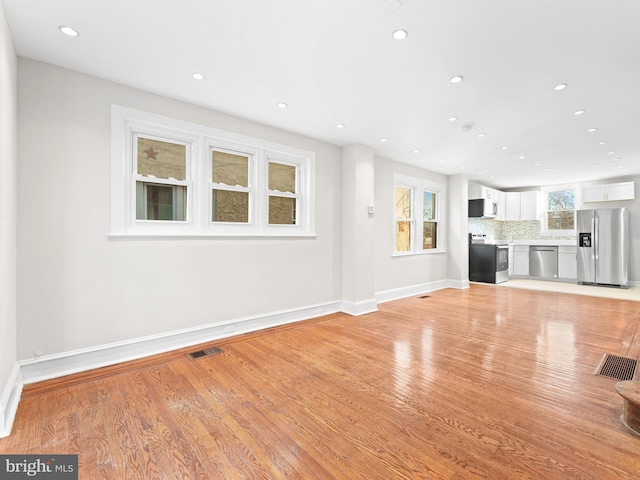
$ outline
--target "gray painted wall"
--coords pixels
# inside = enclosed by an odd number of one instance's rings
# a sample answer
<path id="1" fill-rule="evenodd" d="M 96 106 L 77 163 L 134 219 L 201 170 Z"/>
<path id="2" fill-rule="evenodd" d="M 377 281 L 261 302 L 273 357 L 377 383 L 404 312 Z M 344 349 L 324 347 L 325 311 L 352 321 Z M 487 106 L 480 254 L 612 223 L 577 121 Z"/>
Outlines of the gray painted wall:
<path id="1" fill-rule="evenodd" d="M 3 6 L 0 2 L 0 434 L 2 434 L 7 401 L 12 387 L 9 383 L 12 371 L 16 365 L 17 356 L 16 351 L 17 322 L 16 297 L 16 259 L 17 239 L 16 235 L 17 207 L 17 156 L 16 147 L 17 109 L 17 62 L 15 50 L 7 27 Z"/>

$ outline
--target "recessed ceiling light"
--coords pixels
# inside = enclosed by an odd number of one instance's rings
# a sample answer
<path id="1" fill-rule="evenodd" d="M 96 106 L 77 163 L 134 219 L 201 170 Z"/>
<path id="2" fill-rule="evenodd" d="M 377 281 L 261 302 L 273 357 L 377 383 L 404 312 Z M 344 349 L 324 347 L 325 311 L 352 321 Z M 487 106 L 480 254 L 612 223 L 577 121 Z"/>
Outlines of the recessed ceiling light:
<path id="1" fill-rule="evenodd" d="M 417 149 L 412 152 L 415 154 L 416 154 L 420 153 L 420 150 L 417 150 Z"/>
<path id="2" fill-rule="evenodd" d="M 206 77 L 202 74 L 197 72 L 195 72 L 191 75 L 193 79 L 198 80 L 204 80 L 205 78 Z"/>
<path id="3" fill-rule="evenodd" d="M 460 170 L 464 170 L 466 168 L 464 166 L 460 166 L 459 168 Z"/>
<path id="4" fill-rule="evenodd" d="M 77 37 L 79 35 L 78 31 L 77 31 L 71 27 L 67 26 L 61 26 L 60 25 L 59 30 L 66 35 L 73 37 Z"/>
<path id="5" fill-rule="evenodd" d="M 621 169 L 626 167 L 623 165 L 619 165 L 618 168 Z"/>
<path id="6" fill-rule="evenodd" d="M 590 133 L 597 131 L 597 128 L 590 128 L 586 131 Z"/>
<path id="7" fill-rule="evenodd" d="M 527 158 L 523 155 L 518 157 L 520 158 L 518 159 L 523 159 Z"/>
<path id="8" fill-rule="evenodd" d="M 379 141 L 381 142 L 385 142 L 388 140 L 385 138 L 380 138 Z"/>
<path id="9" fill-rule="evenodd" d="M 457 119 L 457 117 L 449 117 L 448 121 L 449 120 L 451 122 L 455 122 Z"/>
<path id="10" fill-rule="evenodd" d="M 540 164 L 538 163 L 534 163 L 533 166 L 536 167 L 540 166 Z"/>
<path id="11" fill-rule="evenodd" d="M 477 172 L 477 175 L 483 175 L 483 172 L 479 171 L 481 172 Z"/>
<path id="12" fill-rule="evenodd" d="M 403 40 L 407 38 L 408 34 L 409 33 L 405 30 L 401 29 L 396 29 L 392 34 L 393 38 L 397 40 Z"/>
<path id="13" fill-rule="evenodd" d="M 337 124 L 336 127 L 340 129 L 344 128 L 346 126 L 343 124 Z"/>
<path id="14" fill-rule="evenodd" d="M 604 145 L 608 142 L 604 141 L 600 141 L 602 142 L 598 142 L 598 145 Z"/>
<path id="15" fill-rule="evenodd" d="M 559 91 L 565 89 L 568 85 L 564 83 L 560 84 L 559 84 L 554 87 L 554 90 Z"/>
<path id="16" fill-rule="evenodd" d="M 482 138 L 486 136 L 486 134 L 484 133 L 479 133 L 477 136 L 478 138 Z"/>
<path id="17" fill-rule="evenodd" d="M 612 155 L 616 153 L 614 151 L 610 151 L 609 150 L 608 155 Z"/>
<path id="18" fill-rule="evenodd" d="M 509 146 L 502 146 L 501 148 L 502 150 L 506 150 L 509 149 Z"/>
<path id="19" fill-rule="evenodd" d="M 581 115 L 585 113 L 585 110 L 578 110 L 574 112 L 574 115 Z"/>
<path id="20" fill-rule="evenodd" d="M 278 107 L 283 109 L 288 107 L 287 103 L 281 102 L 277 104 Z"/>
<path id="21" fill-rule="evenodd" d="M 462 76 L 457 75 L 452 77 L 451 76 L 450 81 L 452 83 L 458 83 L 462 82 L 463 78 Z"/>
<path id="22" fill-rule="evenodd" d="M 544 168 L 543 171 L 545 171 L 545 172 L 549 171 L 549 168 Z"/>

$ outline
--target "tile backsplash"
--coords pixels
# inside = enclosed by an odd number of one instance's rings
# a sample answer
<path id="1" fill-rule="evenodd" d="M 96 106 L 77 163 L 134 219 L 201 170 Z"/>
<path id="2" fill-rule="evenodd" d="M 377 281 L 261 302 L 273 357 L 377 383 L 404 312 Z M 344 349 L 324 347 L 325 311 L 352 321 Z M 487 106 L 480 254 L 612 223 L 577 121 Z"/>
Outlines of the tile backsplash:
<path id="1" fill-rule="evenodd" d="M 576 236 L 558 235 L 541 235 L 540 221 L 535 220 L 529 221 L 504 221 L 469 218 L 469 233 L 475 233 L 484 234 L 489 238 L 500 240 L 506 240 L 510 242 L 514 240 L 530 240 L 534 239 L 557 240 L 573 240 Z"/>

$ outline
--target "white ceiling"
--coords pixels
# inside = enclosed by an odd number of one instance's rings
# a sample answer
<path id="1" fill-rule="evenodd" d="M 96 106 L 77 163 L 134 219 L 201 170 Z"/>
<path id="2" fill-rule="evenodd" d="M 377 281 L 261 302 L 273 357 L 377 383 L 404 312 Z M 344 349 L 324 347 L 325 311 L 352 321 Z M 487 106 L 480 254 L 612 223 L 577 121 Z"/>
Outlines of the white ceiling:
<path id="1" fill-rule="evenodd" d="M 640 175 L 640 1 L 632 0 L 400 0 L 329 0 L 2 0 L 18 54 L 328 141 L 340 145 L 356 143 L 372 146 L 378 155 L 445 174 L 466 174 L 472 180 L 502 189 Z M 70 25 L 81 33 L 75 39 L 59 33 L 58 26 Z M 393 30 L 407 29 L 409 38 L 400 41 L 392 39 Z M 448 82 L 454 74 L 465 77 L 459 85 Z M 202 82 L 191 78 L 193 71 L 207 76 Z M 554 91 L 554 85 L 568 83 L 566 90 Z M 286 109 L 276 107 L 279 101 L 289 104 Z"/>

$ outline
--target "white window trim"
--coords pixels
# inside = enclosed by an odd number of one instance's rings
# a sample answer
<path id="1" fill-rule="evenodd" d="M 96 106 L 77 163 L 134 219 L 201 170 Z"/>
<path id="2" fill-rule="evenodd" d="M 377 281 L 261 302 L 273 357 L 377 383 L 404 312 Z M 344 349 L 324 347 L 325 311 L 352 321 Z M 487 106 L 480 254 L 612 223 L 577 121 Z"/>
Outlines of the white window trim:
<path id="1" fill-rule="evenodd" d="M 445 184 L 437 183 L 413 177 L 395 174 L 394 179 L 392 205 L 395 205 L 396 187 L 403 187 L 412 189 L 413 199 L 413 213 L 412 218 L 415 220 L 412 222 L 413 234 L 411 240 L 411 251 L 407 252 L 396 252 L 396 213 L 394 208 L 392 213 L 393 219 L 392 228 L 393 242 L 392 240 L 393 250 L 392 257 L 402 257 L 414 255 L 435 254 L 446 253 L 446 211 L 447 187 Z M 422 249 L 422 216 L 424 196 L 425 191 L 436 193 L 439 200 L 436 207 L 436 220 L 438 224 L 437 241 L 438 248 L 432 249 Z"/>
<path id="2" fill-rule="evenodd" d="M 572 190 L 574 191 L 574 212 L 578 211 L 581 200 L 580 195 L 580 187 L 576 184 L 564 184 L 560 185 L 557 185 L 541 187 L 540 190 L 542 194 L 542 200 L 540 203 L 540 209 L 539 214 L 542 218 L 541 225 L 541 235 L 564 236 L 569 236 L 576 235 L 576 226 L 577 216 L 574 216 L 574 229 L 558 230 L 550 230 L 548 227 L 548 218 L 547 214 L 548 200 L 548 193 L 557 191 Z"/>
<path id="3" fill-rule="evenodd" d="M 250 237 L 315 237 L 315 188 L 314 184 L 315 168 L 315 153 L 293 147 L 283 145 L 112 104 L 111 115 L 111 221 L 110 238 Z M 173 140 L 187 145 L 187 215 L 185 221 L 151 221 L 137 220 L 135 209 L 134 138 L 136 133 L 169 141 Z M 211 222 L 211 148 L 240 152 L 250 156 L 250 188 L 253 192 L 250 208 L 248 224 Z M 267 165 L 269 160 L 296 166 L 298 175 L 296 193 L 298 199 L 297 220 L 296 225 L 268 225 Z"/>

